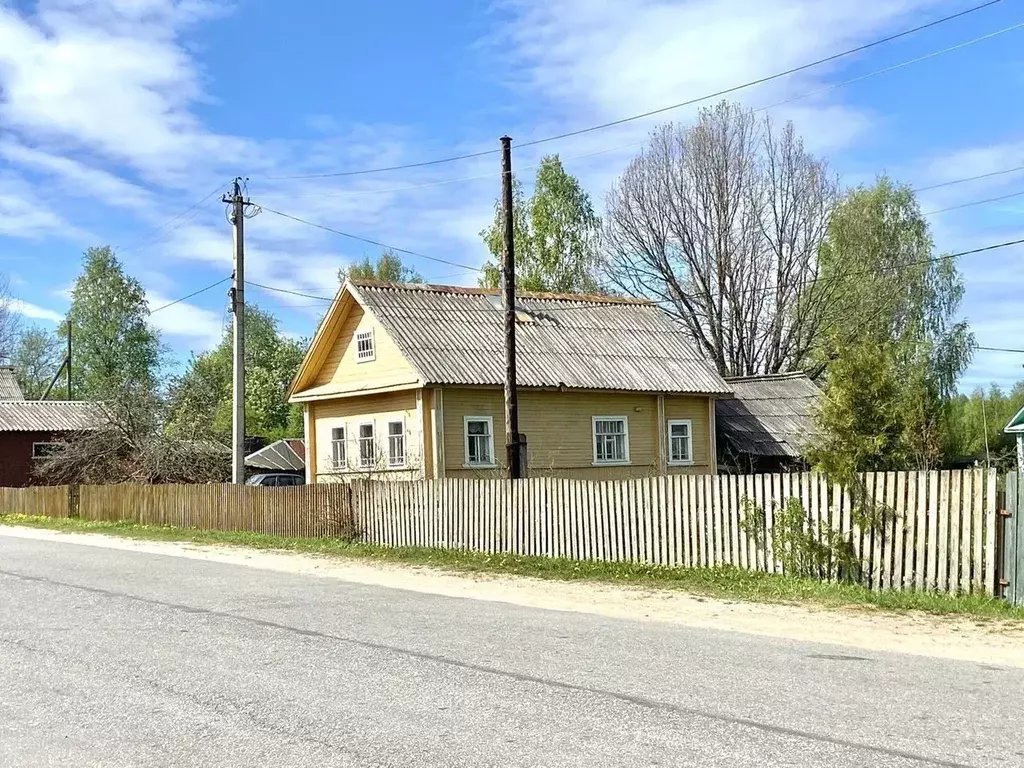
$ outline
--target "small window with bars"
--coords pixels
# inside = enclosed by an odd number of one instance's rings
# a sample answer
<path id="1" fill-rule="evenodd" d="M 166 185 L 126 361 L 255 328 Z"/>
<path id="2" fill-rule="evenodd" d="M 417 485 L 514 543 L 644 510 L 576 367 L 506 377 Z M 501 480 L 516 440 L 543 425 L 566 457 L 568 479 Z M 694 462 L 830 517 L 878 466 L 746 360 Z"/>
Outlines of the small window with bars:
<path id="1" fill-rule="evenodd" d="M 406 465 L 405 446 L 405 430 L 403 421 L 391 421 L 388 425 L 388 461 L 389 467 L 402 467 Z"/>
<path id="2" fill-rule="evenodd" d="M 359 466 L 362 468 L 372 468 L 375 462 L 376 454 L 374 439 L 374 425 L 370 423 L 359 424 L 359 435 L 358 439 L 359 455 Z"/>
<path id="3" fill-rule="evenodd" d="M 357 350 L 356 357 L 357 362 L 361 362 L 370 361 L 375 359 L 375 355 L 374 334 L 372 329 L 368 330 L 356 332 L 356 346 Z"/>
<path id="4" fill-rule="evenodd" d="M 594 452 L 594 460 L 595 464 L 608 463 L 629 463 L 628 431 L 626 417 L 617 417 L 601 416 L 593 418 Z"/>
<path id="5" fill-rule="evenodd" d="M 346 431 L 344 427 L 337 427 L 331 429 L 331 443 L 332 467 L 336 470 L 341 470 L 346 468 L 347 464 L 346 437 Z"/>

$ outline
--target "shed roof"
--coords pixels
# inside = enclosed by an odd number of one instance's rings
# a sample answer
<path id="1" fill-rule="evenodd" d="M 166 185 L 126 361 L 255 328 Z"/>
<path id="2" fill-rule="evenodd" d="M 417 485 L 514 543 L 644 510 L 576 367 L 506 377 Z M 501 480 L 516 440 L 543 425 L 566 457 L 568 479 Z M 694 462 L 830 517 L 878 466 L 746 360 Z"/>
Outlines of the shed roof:
<path id="1" fill-rule="evenodd" d="M 820 389 L 803 373 L 726 378 L 734 393 L 733 398 L 716 400 L 716 424 L 722 435 L 736 452 L 759 456 L 793 458 L 801 457 L 809 441 L 817 432 L 814 416 L 820 397 Z"/>
<path id="2" fill-rule="evenodd" d="M 305 469 L 305 445 L 302 439 L 283 439 L 270 444 L 259 450 L 252 453 L 245 457 L 245 465 L 256 468 L 274 470 L 292 470 L 296 471 Z"/>
<path id="3" fill-rule="evenodd" d="M 68 432 L 96 429 L 102 424 L 105 418 L 102 407 L 96 403 L 80 401 L 0 401 L 0 432 L 11 431 Z"/>
<path id="4" fill-rule="evenodd" d="M 0 366 L 0 401 L 19 401 L 24 400 L 24 396 L 16 379 L 13 366 Z"/>
<path id="5" fill-rule="evenodd" d="M 517 379 L 520 386 L 712 394 L 726 394 L 732 390 L 695 348 L 684 330 L 654 303 L 635 299 L 571 294 L 520 293 L 517 298 Z M 390 284 L 373 281 L 351 282 L 354 297 L 380 322 L 426 384 L 501 385 L 505 375 L 504 317 L 497 290 L 447 286 Z"/>
<path id="6" fill-rule="evenodd" d="M 1024 433 L 1024 407 L 1022 407 L 1014 416 L 1004 428 L 1004 432 L 1009 433 Z"/>

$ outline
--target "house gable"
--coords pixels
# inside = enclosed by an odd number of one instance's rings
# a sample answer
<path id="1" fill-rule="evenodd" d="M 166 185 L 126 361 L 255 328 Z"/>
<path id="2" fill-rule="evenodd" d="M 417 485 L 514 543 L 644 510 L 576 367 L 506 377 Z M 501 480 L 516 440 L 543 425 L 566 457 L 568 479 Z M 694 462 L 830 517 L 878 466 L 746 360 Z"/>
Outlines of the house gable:
<path id="1" fill-rule="evenodd" d="M 419 386 L 421 375 L 406 358 L 377 318 L 363 306 L 348 283 L 342 288 L 322 322 L 309 348 L 289 393 L 290 403 L 332 397 L 388 391 Z M 372 355 L 359 360 L 357 336 L 367 334 L 372 341 Z"/>

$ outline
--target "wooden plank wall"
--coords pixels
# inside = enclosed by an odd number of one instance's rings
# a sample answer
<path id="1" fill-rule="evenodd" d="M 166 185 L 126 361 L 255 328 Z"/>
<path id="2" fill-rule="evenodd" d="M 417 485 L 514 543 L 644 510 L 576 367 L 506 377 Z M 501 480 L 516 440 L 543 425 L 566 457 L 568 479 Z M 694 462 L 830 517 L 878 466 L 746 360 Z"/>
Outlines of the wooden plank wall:
<path id="1" fill-rule="evenodd" d="M 624 561 L 672 567 L 712 567 L 724 565 L 776 573 L 783 573 L 783 563 L 772 533 L 775 514 L 788 499 L 798 499 L 806 513 L 805 530 L 821 535 L 827 527 L 843 533 L 863 564 L 862 582 L 874 589 L 916 589 L 954 593 L 995 590 L 996 473 L 982 470 L 869 473 L 861 476 L 864 489 L 882 512 L 881 523 L 862 530 L 856 523 L 850 493 L 814 473 L 743 476 L 665 476 L 607 482 L 537 477 L 521 481 L 457 478 L 400 483 L 353 483 L 353 511 L 356 529 L 364 542 L 389 547 L 447 548 L 588 560 Z M 765 512 L 764 530 L 754 537 L 743 525 L 748 499 Z M 820 577 L 835 580 L 840 576 L 831 566 Z"/>
<path id="2" fill-rule="evenodd" d="M 17 514 L 65 518 L 69 516 L 70 493 L 68 486 L 34 486 L 36 487 L 13 488 L 0 487 L 0 514 Z"/>

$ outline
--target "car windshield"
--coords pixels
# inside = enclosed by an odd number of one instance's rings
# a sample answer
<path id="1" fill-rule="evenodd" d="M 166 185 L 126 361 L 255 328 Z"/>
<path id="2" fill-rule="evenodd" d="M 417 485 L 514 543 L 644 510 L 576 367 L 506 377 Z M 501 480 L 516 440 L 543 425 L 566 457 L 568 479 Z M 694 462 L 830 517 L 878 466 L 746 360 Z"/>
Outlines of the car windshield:
<path id="1" fill-rule="evenodd" d="M 254 486 L 262 484 L 263 479 L 266 475 L 255 475 L 247 479 L 246 485 L 252 485 Z"/>

